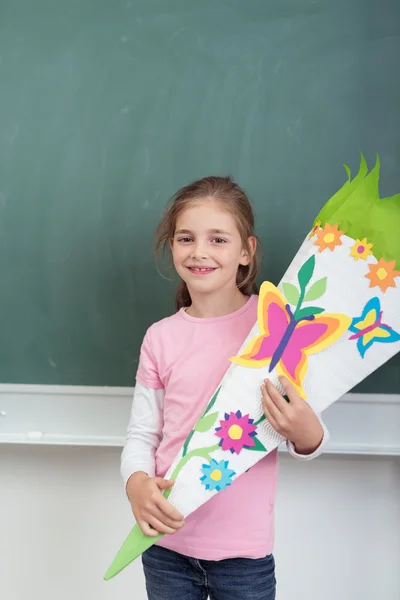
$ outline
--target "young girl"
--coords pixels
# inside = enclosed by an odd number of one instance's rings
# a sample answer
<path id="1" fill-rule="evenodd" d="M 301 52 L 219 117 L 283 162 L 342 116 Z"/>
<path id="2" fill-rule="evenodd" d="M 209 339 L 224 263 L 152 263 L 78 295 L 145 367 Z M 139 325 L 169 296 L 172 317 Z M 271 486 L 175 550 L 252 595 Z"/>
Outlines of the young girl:
<path id="1" fill-rule="evenodd" d="M 249 200 L 243 190 L 228 177 L 208 177 L 191 184 L 177 192 L 167 208 L 157 230 L 157 247 L 171 252 L 174 266 L 181 280 L 176 299 L 177 313 L 152 325 L 147 331 L 141 349 L 131 416 L 121 462 L 121 472 L 136 521 L 146 535 L 167 534 L 142 555 L 147 591 L 150 600 L 274 600 L 276 587 L 273 551 L 274 525 L 274 503 L 277 479 L 277 452 L 270 453 L 237 479 L 233 485 L 215 496 L 184 520 L 182 516 L 161 494 L 174 484 L 163 477 L 229 366 L 229 358 L 237 353 L 257 319 L 256 281 L 258 260 L 253 214 Z M 320 454 L 329 436 L 320 419 L 286 380 L 282 384 L 289 399 L 289 404 L 267 380 L 261 390 L 265 415 L 276 430 L 286 437 L 289 454 L 300 459 L 310 459 Z"/>

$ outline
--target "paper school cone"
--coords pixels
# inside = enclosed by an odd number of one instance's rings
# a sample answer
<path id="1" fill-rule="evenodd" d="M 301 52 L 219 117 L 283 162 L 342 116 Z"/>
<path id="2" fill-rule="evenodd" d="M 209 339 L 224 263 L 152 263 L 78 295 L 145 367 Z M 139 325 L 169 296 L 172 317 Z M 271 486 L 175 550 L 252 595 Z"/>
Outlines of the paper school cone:
<path id="1" fill-rule="evenodd" d="M 278 386 L 278 375 L 285 375 L 300 394 L 317 412 L 321 412 L 360 382 L 400 350 L 400 195 L 379 199 L 379 160 L 369 173 L 363 156 L 359 172 L 353 180 L 347 167 L 348 181 L 324 206 L 278 287 L 266 281 L 261 287 L 258 305 L 258 320 L 237 355 L 232 357 L 230 365 L 219 386 L 167 473 L 166 478 L 175 480 L 175 486 L 164 493 L 171 503 L 186 517 L 215 495 L 233 484 L 237 478 L 284 441 L 265 418 L 262 411 L 260 385 L 266 377 Z M 113 577 L 159 539 L 145 537 L 136 524 L 105 575 L 105 580 Z"/>

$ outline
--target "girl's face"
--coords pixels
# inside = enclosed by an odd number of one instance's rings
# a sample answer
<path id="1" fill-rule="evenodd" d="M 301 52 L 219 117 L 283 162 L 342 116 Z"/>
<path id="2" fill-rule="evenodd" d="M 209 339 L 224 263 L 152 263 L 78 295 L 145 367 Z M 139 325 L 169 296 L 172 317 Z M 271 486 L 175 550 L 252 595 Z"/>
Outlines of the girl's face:
<path id="1" fill-rule="evenodd" d="M 174 237 L 171 241 L 171 248 L 174 265 L 179 275 L 186 283 L 191 294 L 198 293 L 205 293 L 209 294 L 230 288 L 236 289 L 236 278 L 239 265 L 249 265 L 251 258 L 243 247 L 240 235 L 234 217 L 224 209 L 222 204 L 212 198 L 205 198 L 181 211 L 177 219 Z M 252 248 L 255 244 L 255 240 L 249 239 Z"/>

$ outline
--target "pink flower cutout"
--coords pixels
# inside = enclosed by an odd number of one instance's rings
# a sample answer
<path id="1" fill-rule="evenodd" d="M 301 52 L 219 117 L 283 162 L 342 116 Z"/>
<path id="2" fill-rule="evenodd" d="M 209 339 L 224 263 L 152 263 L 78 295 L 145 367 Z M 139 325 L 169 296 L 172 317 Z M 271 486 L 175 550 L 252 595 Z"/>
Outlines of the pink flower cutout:
<path id="1" fill-rule="evenodd" d="M 256 444 L 254 438 L 257 434 L 256 431 L 257 427 L 253 423 L 253 419 L 249 419 L 249 415 L 243 416 L 239 410 L 235 413 L 231 412 L 229 415 L 225 412 L 225 420 L 221 421 L 220 422 L 221 427 L 216 428 L 216 435 L 222 439 L 219 444 L 224 451 L 230 450 L 230 452 L 239 454 L 243 448 L 253 448 Z"/>

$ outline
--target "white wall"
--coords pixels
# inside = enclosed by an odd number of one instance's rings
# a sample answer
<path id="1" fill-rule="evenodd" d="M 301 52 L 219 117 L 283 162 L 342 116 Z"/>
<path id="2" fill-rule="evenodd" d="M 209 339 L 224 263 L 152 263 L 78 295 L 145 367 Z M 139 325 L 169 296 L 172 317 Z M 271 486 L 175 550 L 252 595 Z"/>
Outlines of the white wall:
<path id="1" fill-rule="evenodd" d="M 131 526 L 130 513 L 119 478 L 119 449 L 0 445 L 0 597 L 5 600 L 87 600 L 146 599 L 140 561 L 136 562 L 109 583 L 102 580 L 103 574 Z M 400 595 L 400 459 L 324 456 L 312 463 L 300 464 L 286 455 L 281 456 L 280 483 L 277 502 L 276 539 L 277 574 L 279 585 L 278 600 L 398 600 Z"/>

